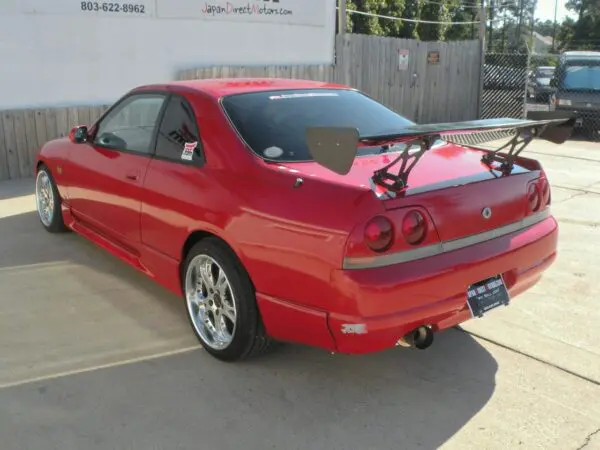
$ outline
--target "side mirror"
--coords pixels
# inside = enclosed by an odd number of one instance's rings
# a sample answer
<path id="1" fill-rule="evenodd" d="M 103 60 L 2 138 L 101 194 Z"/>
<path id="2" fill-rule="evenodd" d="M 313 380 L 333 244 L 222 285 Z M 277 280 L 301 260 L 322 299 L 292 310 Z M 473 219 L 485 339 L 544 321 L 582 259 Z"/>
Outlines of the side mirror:
<path id="1" fill-rule="evenodd" d="M 72 128 L 70 132 L 69 133 L 69 140 L 74 143 L 83 143 L 87 141 L 88 137 L 88 130 L 87 126 L 78 126 L 73 128 Z"/>

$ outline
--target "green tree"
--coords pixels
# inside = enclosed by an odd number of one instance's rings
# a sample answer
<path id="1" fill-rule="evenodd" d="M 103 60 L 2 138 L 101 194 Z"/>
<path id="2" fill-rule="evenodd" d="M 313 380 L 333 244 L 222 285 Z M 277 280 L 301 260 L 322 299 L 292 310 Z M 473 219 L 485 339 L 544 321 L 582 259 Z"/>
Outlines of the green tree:
<path id="1" fill-rule="evenodd" d="M 449 18 L 451 22 L 459 23 L 460 22 L 473 22 L 478 20 L 478 7 L 475 5 L 474 0 L 461 0 L 455 4 L 455 7 L 450 10 Z M 455 24 L 448 27 L 445 34 L 445 38 L 450 41 L 455 40 L 467 40 L 476 39 L 478 36 L 478 24 Z"/>
<path id="2" fill-rule="evenodd" d="M 530 39 L 534 24 L 534 16 L 537 0 L 518 0 L 512 4 L 507 4 L 507 8 L 514 18 L 516 22 L 516 25 L 513 36 L 509 40 L 509 48 L 513 51 L 527 51 L 527 47 L 526 44 Z"/>
<path id="3" fill-rule="evenodd" d="M 412 20 L 411 22 L 404 22 L 399 34 L 398 37 L 413 39 L 419 39 L 420 37 L 418 33 L 418 23 L 413 21 L 420 20 L 422 10 L 426 0 L 406 0 L 403 11 L 402 17 Z"/>
<path id="4" fill-rule="evenodd" d="M 542 21 L 538 19 L 535 22 L 534 27 L 534 31 L 544 36 L 553 36 L 554 30 L 554 21 L 549 20 L 543 21 Z"/>
<path id="5" fill-rule="evenodd" d="M 400 18 L 404 16 L 406 5 L 406 0 L 389 0 L 382 2 L 383 4 L 379 10 L 379 14 L 387 16 Z M 406 26 L 407 22 L 398 20 L 380 19 L 380 24 L 386 36 L 397 37 L 401 37 L 403 28 Z"/>
<path id="6" fill-rule="evenodd" d="M 364 34 L 386 36 L 398 36 L 402 27 L 402 22 L 393 20 L 360 14 L 349 13 L 347 15 L 347 31 L 358 34 Z M 359 11 L 367 13 L 401 18 L 404 7 L 404 0 L 346 0 L 346 6 L 348 10 Z"/>
<path id="7" fill-rule="evenodd" d="M 379 20 L 375 17 L 359 14 L 347 13 L 347 17 L 348 31 L 358 34 L 381 35 L 382 31 L 379 26 Z M 371 0 L 347 0 L 347 10 L 360 11 L 368 13 L 373 12 L 373 3 L 378 3 Z"/>
<path id="8" fill-rule="evenodd" d="M 558 41 L 558 49 L 562 51 L 567 50 L 600 50 L 600 0 L 569 0 L 566 5 L 568 9 L 577 15 L 577 19 L 575 20 L 568 18 L 563 22 L 557 32 L 556 41 Z"/>
<path id="9" fill-rule="evenodd" d="M 531 44 L 532 34 L 535 27 L 534 14 L 537 0 L 489 0 L 488 5 L 486 19 L 486 44 L 488 52 L 513 52 L 518 51 L 523 52 L 527 52 L 527 46 Z"/>
<path id="10" fill-rule="evenodd" d="M 555 42 L 555 46 L 558 51 L 563 51 L 568 48 L 570 44 L 573 40 L 575 29 L 576 22 L 572 18 L 567 18 L 560 26 L 557 31 Z"/>
<path id="11" fill-rule="evenodd" d="M 453 21 L 453 13 L 459 6 L 461 2 L 454 0 L 432 0 L 424 5 L 421 12 L 421 20 L 433 21 L 442 23 L 435 24 L 423 23 L 419 24 L 418 29 L 418 34 L 422 40 L 442 41 L 446 40 L 448 32 L 452 26 L 447 23 Z"/>

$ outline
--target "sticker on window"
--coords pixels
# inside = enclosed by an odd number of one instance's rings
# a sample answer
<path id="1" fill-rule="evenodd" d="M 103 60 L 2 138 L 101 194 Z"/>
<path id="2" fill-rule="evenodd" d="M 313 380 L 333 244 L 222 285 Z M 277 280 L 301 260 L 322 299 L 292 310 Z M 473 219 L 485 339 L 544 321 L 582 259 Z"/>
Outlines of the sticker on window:
<path id="1" fill-rule="evenodd" d="M 329 92 L 331 93 L 323 92 L 325 93 L 315 92 L 307 93 L 286 94 L 270 96 L 269 98 L 270 100 L 289 99 L 296 98 L 317 97 L 336 97 L 340 96 L 336 93 Z"/>
<path id="2" fill-rule="evenodd" d="M 273 146 L 268 148 L 263 151 L 264 156 L 268 158 L 278 158 L 284 154 L 282 153 L 284 153 L 282 149 L 278 147 Z"/>
<path id="3" fill-rule="evenodd" d="M 182 153 L 181 158 L 183 160 L 192 161 L 193 159 L 193 155 L 194 151 L 196 148 L 198 143 L 197 142 L 194 142 L 190 143 L 185 143 L 184 145 L 184 149 Z"/>

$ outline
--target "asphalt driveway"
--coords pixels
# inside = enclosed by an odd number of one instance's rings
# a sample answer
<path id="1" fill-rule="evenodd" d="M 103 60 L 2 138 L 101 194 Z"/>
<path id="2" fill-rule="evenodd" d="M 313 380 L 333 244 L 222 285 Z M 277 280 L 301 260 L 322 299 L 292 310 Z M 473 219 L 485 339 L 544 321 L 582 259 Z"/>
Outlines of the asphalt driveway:
<path id="1" fill-rule="evenodd" d="M 58 236 L 43 231 L 33 210 L 32 180 L 0 183 L 0 444 L 1 450 L 70 449 L 372 449 L 599 449 L 600 443 L 600 313 L 598 306 L 600 270 L 600 145 L 574 141 L 562 146 L 536 143 L 531 150 L 546 166 L 553 186 L 553 210 L 561 225 L 560 257 L 542 282 L 508 307 L 466 324 L 463 331 L 453 329 L 439 335 L 431 348 L 424 352 L 400 349 L 360 357 L 333 355 L 314 349 L 288 345 L 267 356 L 242 364 L 221 364 L 201 351 L 189 328 L 181 301 L 132 269 L 72 233 Z"/>

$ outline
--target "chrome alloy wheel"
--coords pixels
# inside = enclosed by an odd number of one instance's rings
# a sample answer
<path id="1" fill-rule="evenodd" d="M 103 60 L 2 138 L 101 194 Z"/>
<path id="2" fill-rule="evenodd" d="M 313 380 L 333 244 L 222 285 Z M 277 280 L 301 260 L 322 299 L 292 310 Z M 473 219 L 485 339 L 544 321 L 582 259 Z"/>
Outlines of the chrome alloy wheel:
<path id="1" fill-rule="evenodd" d="M 52 223 L 54 214 L 54 194 L 50 178 L 48 174 L 45 170 L 40 170 L 36 178 L 36 189 L 35 187 L 36 202 L 38 214 L 44 226 L 50 227 Z"/>
<path id="2" fill-rule="evenodd" d="M 215 350 L 222 350 L 228 347 L 232 341 L 236 327 L 236 309 L 233 292 L 227 276 L 222 268 L 214 259 L 207 255 L 198 255 L 189 263 L 185 279 L 185 295 L 189 316 L 196 331 L 204 343 Z"/>

